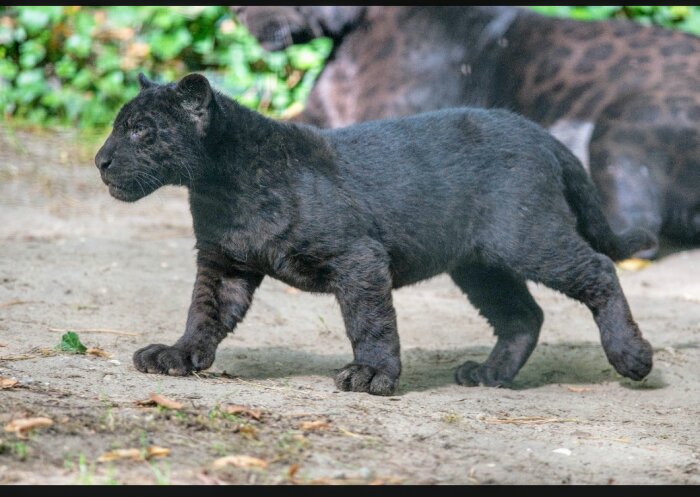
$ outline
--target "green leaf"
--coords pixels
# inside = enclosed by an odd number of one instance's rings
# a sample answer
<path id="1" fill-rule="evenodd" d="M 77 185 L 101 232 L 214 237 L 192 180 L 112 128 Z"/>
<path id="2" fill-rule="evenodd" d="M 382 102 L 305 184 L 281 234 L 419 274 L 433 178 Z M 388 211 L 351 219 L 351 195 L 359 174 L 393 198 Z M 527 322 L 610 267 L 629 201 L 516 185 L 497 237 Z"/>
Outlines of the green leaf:
<path id="1" fill-rule="evenodd" d="M 20 26 L 15 29 L 13 33 L 13 37 L 16 42 L 20 43 L 24 42 L 27 38 L 27 31 L 24 27 Z"/>
<path id="2" fill-rule="evenodd" d="M 304 70 L 310 69 L 324 63 L 324 55 L 315 50 L 313 46 L 307 44 L 305 45 L 291 45 L 286 49 L 291 65 L 297 68 Z"/>
<path id="3" fill-rule="evenodd" d="M 192 44 L 193 51 L 199 54 L 206 54 L 211 53 L 214 47 L 214 38 L 205 38 L 207 39 L 198 40 Z"/>
<path id="4" fill-rule="evenodd" d="M 689 15 L 684 21 L 678 24 L 678 28 L 691 33 L 698 35 L 700 35 L 700 8 L 693 11 L 693 14 Z"/>
<path id="5" fill-rule="evenodd" d="M 46 55 L 46 50 L 40 43 L 35 40 L 29 40 L 19 46 L 20 55 L 19 62 L 21 67 L 26 68 L 31 68 L 36 66 Z"/>
<path id="6" fill-rule="evenodd" d="M 8 80 L 13 80 L 18 73 L 18 69 L 16 65 L 12 61 L 8 59 L 0 59 L 0 78 Z"/>
<path id="7" fill-rule="evenodd" d="M 75 28 L 76 32 L 81 36 L 89 39 L 91 36 L 92 30 L 95 25 L 95 18 L 91 13 L 80 10 L 74 17 Z"/>
<path id="8" fill-rule="evenodd" d="M 124 74 L 120 71 L 115 71 L 106 75 L 97 81 L 96 86 L 101 93 L 107 96 L 116 96 L 120 95 L 123 87 L 124 79 Z"/>
<path id="9" fill-rule="evenodd" d="M 62 335 L 60 344 L 58 345 L 59 350 L 80 354 L 84 354 L 86 352 L 87 348 L 81 343 L 77 333 L 70 331 Z"/>
<path id="10" fill-rule="evenodd" d="M 7 45 L 11 43 L 13 39 L 13 30 L 9 27 L 0 25 L 0 45 Z"/>
<path id="11" fill-rule="evenodd" d="M 90 52 L 91 44 L 91 40 L 89 35 L 75 33 L 66 40 L 65 44 L 65 48 L 66 52 L 76 55 L 77 57 L 84 58 L 88 56 Z"/>
<path id="12" fill-rule="evenodd" d="M 91 86 L 93 80 L 93 76 L 89 70 L 85 68 L 81 68 L 72 80 L 72 84 L 75 88 L 83 90 Z"/>
<path id="13" fill-rule="evenodd" d="M 282 51 L 277 52 L 271 52 L 267 54 L 266 58 L 266 62 L 271 71 L 276 71 L 274 72 L 280 71 L 284 68 L 288 61 L 287 55 Z"/>
<path id="14" fill-rule="evenodd" d="M 100 73 L 106 73 L 120 68 L 121 58 L 116 47 L 110 46 L 105 46 L 97 58 L 96 63 L 96 67 Z"/>
<path id="15" fill-rule="evenodd" d="M 45 92 L 47 88 L 42 69 L 34 69 L 20 72 L 16 79 L 17 99 L 22 103 L 26 104 L 31 102 Z"/>
<path id="16" fill-rule="evenodd" d="M 18 7 L 19 15 L 19 21 L 22 26 L 26 28 L 29 33 L 33 34 L 38 32 L 46 27 L 50 20 L 50 15 L 43 7 Z"/>
<path id="17" fill-rule="evenodd" d="M 192 38 L 191 34 L 185 30 L 178 30 L 174 33 L 156 33 L 150 38 L 149 43 L 151 50 L 155 55 L 163 60 L 168 60 L 173 58 L 179 54 L 183 48 L 190 45 Z"/>
<path id="18" fill-rule="evenodd" d="M 55 71 L 57 76 L 64 79 L 70 79 L 76 74 L 77 70 L 77 64 L 69 56 L 65 56 L 57 62 L 55 66 Z"/>
<path id="19" fill-rule="evenodd" d="M 615 6 L 588 6 L 584 7 L 580 6 L 570 7 L 570 16 L 576 19 L 583 20 L 598 20 L 610 18 L 613 14 L 619 10 L 619 7 Z"/>

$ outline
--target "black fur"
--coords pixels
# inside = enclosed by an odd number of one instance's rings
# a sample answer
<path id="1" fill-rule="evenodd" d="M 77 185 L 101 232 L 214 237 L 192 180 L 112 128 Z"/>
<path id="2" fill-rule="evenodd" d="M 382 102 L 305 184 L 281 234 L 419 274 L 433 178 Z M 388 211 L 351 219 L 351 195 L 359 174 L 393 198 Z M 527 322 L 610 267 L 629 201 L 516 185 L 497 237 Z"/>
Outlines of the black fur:
<path id="1" fill-rule="evenodd" d="M 494 327 L 498 342 L 485 364 L 466 363 L 456 371 L 459 384 L 505 385 L 515 376 L 535 346 L 544 315 L 524 285 L 526 280 L 538 281 L 586 304 L 593 312 L 607 357 L 620 374 L 639 380 L 652 368 L 652 350 L 632 318 L 611 262 L 656 242 L 650 234 L 639 230 L 617 239 L 605 220 L 595 190 L 576 157 L 542 128 L 507 111 L 459 108 L 329 130 L 272 120 L 244 108 L 213 90 L 203 76 L 191 74 L 176 84 L 156 85 L 142 78 L 142 92 L 119 112 L 112 133 L 95 158 L 103 179 L 114 197 L 133 202 L 166 182 L 188 186 L 198 253 L 198 272 L 185 334 L 174 346 L 151 345 L 134 353 L 135 366 L 141 371 L 179 375 L 211 366 L 217 345 L 243 319 L 254 292 L 266 274 L 305 291 L 333 293 L 338 300 L 355 358 L 335 376 L 339 389 L 386 395 L 395 392 L 401 367 L 392 289 L 447 272 Z"/>

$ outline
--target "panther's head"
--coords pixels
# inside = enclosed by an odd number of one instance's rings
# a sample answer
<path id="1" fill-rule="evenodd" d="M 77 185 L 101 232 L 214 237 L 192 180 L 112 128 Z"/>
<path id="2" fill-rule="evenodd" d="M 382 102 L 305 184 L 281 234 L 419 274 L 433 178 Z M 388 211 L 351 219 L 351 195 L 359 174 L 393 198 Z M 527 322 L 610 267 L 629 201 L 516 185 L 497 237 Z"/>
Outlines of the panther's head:
<path id="1" fill-rule="evenodd" d="M 202 140 L 206 134 L 216 107 L 214 92 L 205 76 L 197 74 L 188 75 L 178 82 L 164 85 L 156 84 L 139 74 L 140 94 L 124 105 L 116 117 L 111 134 L 95 156 L 95 163 L 112 196 L 122 201 L 133 202 L 149 194 L 165 184 L 189 185 L 203 168 L 205 153 Z"/>
<path id="2" fill-rule="evenodd" d="M 238 18 L 258 40 L 266 50 L 280 50 L 294 43 L 302 43 L 319 36 L 329 36 L 337 41 L 349 27 L 357 23 L 362 17 L 366 8 L 361 6 L 241 6 L 232 7 Z"/>

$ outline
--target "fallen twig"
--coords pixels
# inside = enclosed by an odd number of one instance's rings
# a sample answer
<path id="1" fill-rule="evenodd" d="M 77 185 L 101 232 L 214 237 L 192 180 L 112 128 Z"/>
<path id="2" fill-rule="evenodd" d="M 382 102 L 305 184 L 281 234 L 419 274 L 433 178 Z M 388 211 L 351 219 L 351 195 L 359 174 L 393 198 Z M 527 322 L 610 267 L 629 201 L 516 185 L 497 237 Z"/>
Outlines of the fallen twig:
<path id="1" fill-rule="evenodd" d="M 30 354 L 22 354 L 18 355 L 15 355 L 0 357 L 0 361 L 18 361 L 36 358 L 36 355 Z"/>
<path id="2" fill-rule="evenodd" d="M 488 424 L 505 424 L 526 425 L 530 425 L 554 423 L 575 422 L 580 422 L 580 420 L 572 418 L 547 418 L 536 416 L 529 417 L 499 418 L 485 418 L 480 420 Z"/>
<path id="3" fill-rule="evenodd" d="M 352 432 L 340 426 L 336 426 L 337 429 L 342 433 L 347 436 L 349 436 L 355 438 L 362 438 L 377 439 L 379 438 L 372 435 L 369 435 L 357 433 Z"/>
<path id="4" fill-rule="evenodd" d="M 48 327 L 49 331 L 65 333 L 71 331 L 79 334 L 82 333 L 101 333 L 121 335 L 130 336 L 138 336 L 142 333 L 109 329 L 98 328 L 82 329 L 65 329 Z"/>
<path id="5" fill-rule="evenodd" d="M 304 391 L 287 387 L 281 387 L 271 386 L 265 385 L 261 383 L 245 380 L 235 376 L 234 380 L 243 383 L 251 385 L 258 387 L 267 389 L 299 394 L 308 397 L 309 395 L 313 396 L 317 394 L 311 394 L 308 390 Z M 325 397 L 317 396 L 316 395 L 317 400 Z"/>
<path id="6" fill-rule="evenodd" d="M 26 304 L 35 303 L 41 303 L 38 301 L 33 301 L 17 300 L 13 300 L 0 304 L 0 308 L 8 307 L 16 305 Z"/>

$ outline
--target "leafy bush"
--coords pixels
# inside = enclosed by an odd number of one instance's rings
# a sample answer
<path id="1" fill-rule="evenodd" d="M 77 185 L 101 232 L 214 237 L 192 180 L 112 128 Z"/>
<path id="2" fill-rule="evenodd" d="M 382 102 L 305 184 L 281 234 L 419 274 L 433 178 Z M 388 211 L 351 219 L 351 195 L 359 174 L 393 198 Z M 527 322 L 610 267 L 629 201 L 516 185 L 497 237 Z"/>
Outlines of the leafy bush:
<path id="1" fill-rule="evenodd" d="M 625 18 L 632 19 L 644 24 L 653 24 L 665 27 L 683 30 L 700 36 L 700 7 L 696 6 L 531 6 L 531 8 L 542 14 L 564 17 L 569 17 L 580 20 L 596 20 L 612 18 Z"/>
<path id="2" fill-rule="evenodd" d="M 270 115 L 281 116 L 301 108 L 332 47 L 331 39 L 321 38 L 274 53 L 266 52 L 236 19 L 227 7 L 218 6 L 186 7 L 134 6 L 99 7 L 75 6 L 0 6 L 0 112 L 5 118 L 44 125 L 68 124 L 83 127 L 101 127 L 111 123 L 118 108 L 138 92 L 137 75 L 140 70 L 156 80 L 173 81 L 192 71 L 203 72 L 219 87 L 245 105 Z M 611 17 L 625 17 L 700 34 L 700 6 L 533 6 L 540 13 L 584 19 L 603 19 Z"/>
<path id="3" fill-rule="evenodd" d="M 44 125 L 61 124 L 77 124 L 83 127 L 97 127 L 110 124 L 118 107 L 138 93 L 137 74 L 142 71 L 157 80 L 172 81 L 191 71 L 205 72 L 215 85 L 234 96 L 243 104 L 271 115 L 280 115 L 298 108 L 305 99 L 331 48 L 331 40 L 322 38 L 275 53 L 265 52 L 243 26 L 237 23 L 228 8 L 219 6 L 191 7 L 130 6 L 110 7 L 50 6 L 0 7 L 0 110 L 6 119 L 13 118 Z"/>

